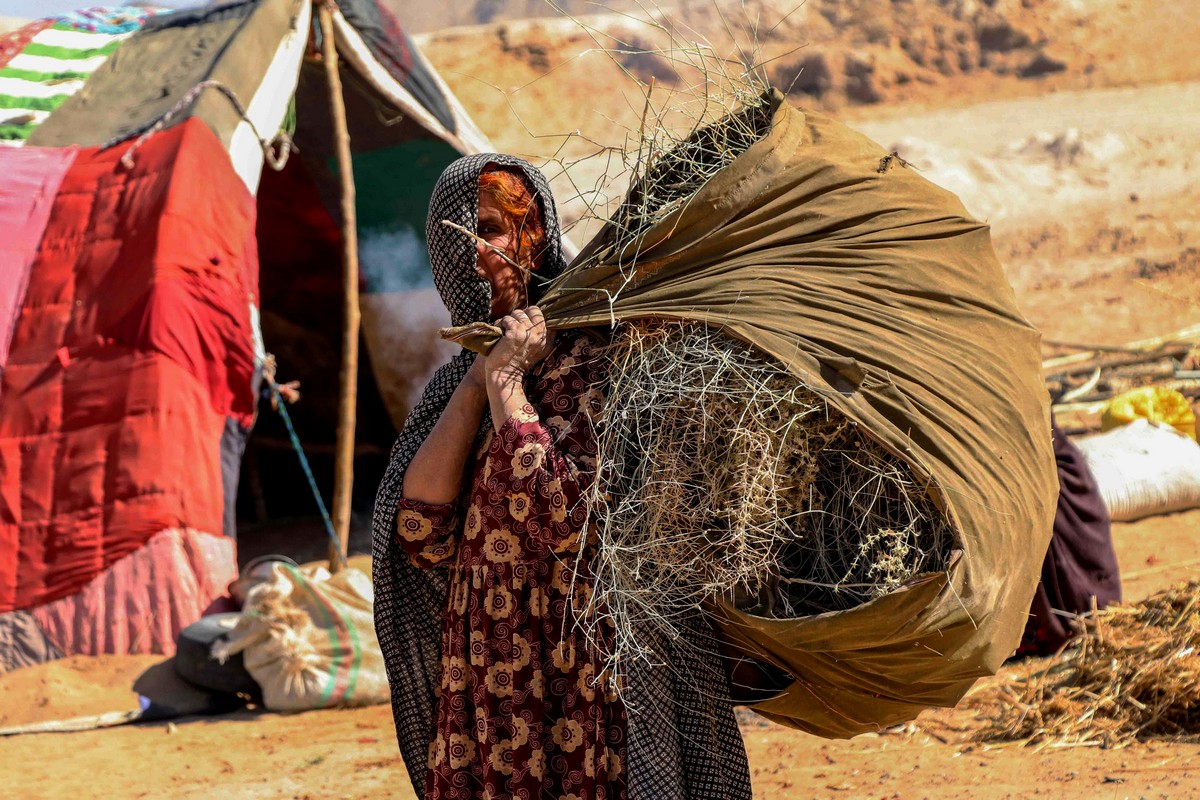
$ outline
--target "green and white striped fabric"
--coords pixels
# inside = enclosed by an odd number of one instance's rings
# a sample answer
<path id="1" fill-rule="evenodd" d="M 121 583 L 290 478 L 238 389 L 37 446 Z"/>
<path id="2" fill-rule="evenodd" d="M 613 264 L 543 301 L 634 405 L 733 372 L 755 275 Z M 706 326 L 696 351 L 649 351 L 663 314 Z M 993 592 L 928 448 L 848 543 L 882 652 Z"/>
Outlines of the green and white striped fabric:
<path id="1" fill-rule="evenodd" d="M 79 91 L 93 72 L 100 67 L 131 33 L 104 33 L 78 30 L 66 23 L 60 22 L 36 34 L 25 48 L 0 69 L 0 145 L 22 146 L 35 128 L 72 95 Z"/>

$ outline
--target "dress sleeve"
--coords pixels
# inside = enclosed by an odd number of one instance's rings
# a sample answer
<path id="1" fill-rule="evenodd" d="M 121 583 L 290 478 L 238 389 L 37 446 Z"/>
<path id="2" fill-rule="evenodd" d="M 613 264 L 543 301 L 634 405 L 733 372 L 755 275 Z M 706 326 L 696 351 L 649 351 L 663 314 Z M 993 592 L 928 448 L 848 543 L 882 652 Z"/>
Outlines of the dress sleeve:
<path id="1" fill-rule="evenodd" d="M 417 567 L 432 568 L 441 565 L 454 557 L 458 546 L 459 532 L 457 503 L 443 504 L 433 504 L 402 498 L 398 501 L 398 510 L 395 537 L 397 542 Z"/>
<path id="2" fill-rule="evenodd" d="M 589 491 L 595 479 L 597 446 L 594 421 L 604 405 L 601 384 L 604 376 L 598 353 L 600 343 L 595 334 L 584 332 L 560 347 L 543 363 L 538 382 L 537 408 L 529 403 L 505 421 L 493 439 L 487 453 L 484 475 L 490 497 L 524 529 L 523 546 L 532 552 L 565 552 L 575 548 L 589 522 Z"/>

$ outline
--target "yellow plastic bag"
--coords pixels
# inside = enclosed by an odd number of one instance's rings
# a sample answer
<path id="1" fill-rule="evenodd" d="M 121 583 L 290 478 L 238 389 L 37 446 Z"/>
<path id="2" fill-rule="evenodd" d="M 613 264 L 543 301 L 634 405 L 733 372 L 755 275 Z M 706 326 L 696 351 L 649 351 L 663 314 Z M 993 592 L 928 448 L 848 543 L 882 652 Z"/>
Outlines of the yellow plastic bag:
<path id="1" fill-rule="evenodd" d="M 1166 424 L 1195 440 L 1196 436 L 1195 414 L 1188 401 L 1178 390 L 1148 386 L 1123 393 L 1112 399 L 1103 410 L 1101 420 L 1102 430 L 1106 431 L 1124 425 L 1141 418 Z"/>

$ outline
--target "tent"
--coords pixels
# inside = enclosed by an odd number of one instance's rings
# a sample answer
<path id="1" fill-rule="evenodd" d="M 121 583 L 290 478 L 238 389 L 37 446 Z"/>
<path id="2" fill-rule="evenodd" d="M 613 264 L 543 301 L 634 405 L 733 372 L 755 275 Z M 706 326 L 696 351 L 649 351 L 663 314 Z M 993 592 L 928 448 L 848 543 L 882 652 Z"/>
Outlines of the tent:
<path id="1" fill-rule="evenodd" d="M 240 466 L 257 414 L 265 351 L 277 353 L 281 374 L 303 380 L 309 397 L 296 407 L 296 428 L 332 440 L 341 321 L 339 188 L 326 81 L 310 0 L 244 0 L 185 10 L 114 6 L 43 19 L 0 37 L 0 360 L 0 671 L 71 654 L 172 653 L 177 632 L 207 611 L 236 575 L 236 507 Z M 446 316 L 428 277 L 423 235 L 428 196 L 443 167 L 459 155 L 488 149 L 487 141 L 391 15 L 374 0 L 338 0 L 333 15 L 357 185 L 363 335 L 370 364 L 360 377 L 360 441 L 386 447 L 427 378 L 449 352 L 432 334 Z"/>

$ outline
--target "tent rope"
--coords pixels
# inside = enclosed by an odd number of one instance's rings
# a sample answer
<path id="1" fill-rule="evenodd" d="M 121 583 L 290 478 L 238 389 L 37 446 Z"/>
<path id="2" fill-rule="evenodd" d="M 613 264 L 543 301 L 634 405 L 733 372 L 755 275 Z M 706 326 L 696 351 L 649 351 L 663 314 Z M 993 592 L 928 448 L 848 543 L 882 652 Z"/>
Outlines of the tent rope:
<path id="1" fill-rule="evenodd" d="M 285 425 L 292 445 L 295 451 L 314 498 L 320 511 L 326 532 L 330 539 L 332 552 L 335 552 L 342 566 L 347 566 L 346 554 L 341 549 L 340 542 L 301 443 L 286 408 L 286 404 L 280 392 L 281 386 L 272 378 L 264 375 L 265 381 L 271 394 L 271 405 L 280 415 Z"/>
<path id="2" fill-rule="evenodd" d="M 173 118 L 193 103 L 202 91 L 211 88 L 220 91 L 230 102 L 238 114 L 250 127 L 261 147 L 265 161 L 275 171 L 283 170 L 291 152 L 298 149 L 288 132 L 282 129 L 269 141 L 261 134 L 232 89 L 218 80 L 204 80 L 188 90 L 173 107 L 163 114 L 133 142 L 121 158 L 122 165 L 127 169 L 133 169 L 133 153 L 151 136 L 164 129 Z M 106 149 L 119 143 L 125 137 L 118 137 L 105 144 L 102 149 Z"/>

